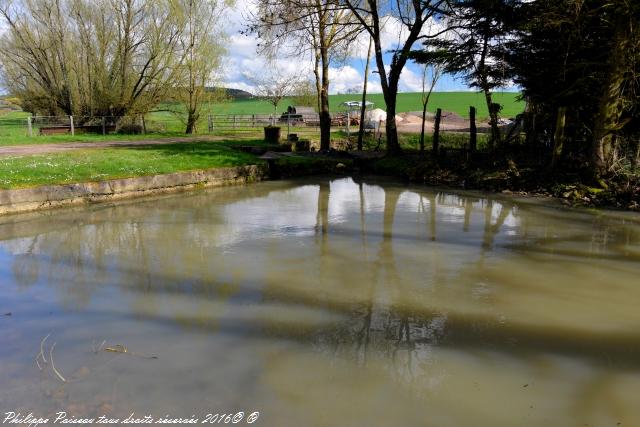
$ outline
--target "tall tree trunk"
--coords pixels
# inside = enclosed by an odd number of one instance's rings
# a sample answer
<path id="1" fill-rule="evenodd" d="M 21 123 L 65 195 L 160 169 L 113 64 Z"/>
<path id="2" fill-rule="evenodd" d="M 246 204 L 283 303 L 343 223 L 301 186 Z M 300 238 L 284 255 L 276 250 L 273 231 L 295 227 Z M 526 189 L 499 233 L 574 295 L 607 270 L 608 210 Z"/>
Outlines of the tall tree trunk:
<path id="1" fill-rule="evenodd" d="M 357 148 L 360 152 L 363 148 L 363 142 L 364 126 L 366 106 L 366 100 L 367 88 L 368 76 L 372 44 L 372 38 L 370 37 L 369 41 L 367 59 L 364 74 L 364 79 L 362 101 L 360 118 L 358 139 L 357 144 Z"/>
<path id="2" fill-rule="evenodd" d="M 322 77 L 320 96 L 320 109 L 319 113 L 320 125 L 320 151 L 326 151 L 330 149 L 331 134 L 331 119 L 329 107 L 329 65 L 330 61 L 328 49 L 330 42 L 327 38 L 326 15 L 326 11 L 321 13 L 318 25 L 318 29 L 320 54 Z"/>
<path id="3" fill-rule="evenodd" d="M 397 129 L 395 120 L 397 91 L 399 75 L 395 76 L 394 74 L 397 67 L 393 62 L 388 76 L 386 70 L 381 43 L 379 37 L 374 37 L 375 57 L 384 98 L 387 109 L 386 128 L 386 139 L 387 153 L 393 155 L 402 153 L 398 142 Z"/>
<path id="4" fill-rule="evenodd" d="M 566 113 L 567 107 L 563 106 L 559 106 L 557 110 L 556 125 L 554 135 L 554 145 L 551 162 L 551 169 L 555 168 L 561 156 L 563 150 L 565 134 L 565 129 Z"/>
<path id="5" fill-rule="evenodd" d="M 490 118 L 491 135 L 490 142 L 490 148 L 501 148 L 501 137 L 500 130 L 498 124 L 498 112 L 493 103 L 491 91 L 485 86 L 483 90 Z"/>
<path id="6" fill-rule="evenodd" d="M 317 48 L 314 57 L 314 71 L 316 88 L 317 98 L 317 112 L 320 113 L 322 107 L 321 106 L 322 79 L 320 73 L 320 64 L 321 60 L 319 51 Z"/>
<path id="7" fill-rule="evenodd" d="M 387 148 L 387 153 L 391 155 L 396 155 L 402 153 L 399 143 L 395 117 L 396 115 L 397 97 L 399 74 L 392 72 L 389 75 L 389 83 L 387 91 L 384 95 L 385 102 L 387 107 L 386 134 Z"/>
<path id="8" fill-rule="evenodd" d="M 600 98 L 598 111 L 595 117 L 594 122 L 592 149 L 592 166 L 594 174 L 598 176 L 605 174 L 607 170 L 609 157 L 613 149 L 615 131 L 617 130 L 622 111 L 620 107 L 620 96 L 625 80 L 625 73 L 628 67 L 626 54 L 629 40 L 628 33 L 629 29 L 628 18 L 622 11 L 618 11 L 615 23 L 614 34 L 611 53 L 609 57 L 609 69 L 606 76 Z"/>
<path id="9" fill-rule="evenodd" d="M 423 73 L 422 78 L 422 119 L 421 123 L 420 146 L 420 152 L 424 154 L 424 146 L 425 126 L 427 110 L 428 103 L 436 83 L 439 78 L 439 69 L 435 66 L 424 65 Z M 431 66 L 432 73 L 428 91 L 426 91 L 426 83 L 427 71 Z"/>
<path id="10" fill-rule="evenodd" d="M 185 134 L 193 134 L 195 130 L 198 117 L 195 111 L 190 109 L 188 113 L 187 121 L 186 128 Z"/>
<path id="11" fill-rule="evenodd" d="M 329 67 L 327 55 L 324 52 L 322 63 L 322 87 L 320 90 L 320 150 L 329 150 L 331 147 L 331 114 L 329 111 Z"/>
<path id="12" fill-rule="evenodd" d="M 434 123 L 434 130 L 432 144 L 432 154 L 434 158 L 439 159 L 439 152 L 440 130 L 440 126 L 442 114 L 442 110 L 439 108 L 437 108 Z"/>
<path id="13" fill-rule="evenodd" d="M 320 98 L 320 103 L 321 107 L 320 114 L 320 150 L 324 151 L 330 149 L 331 118 L 329 107 L 329 96 L 328 92 L 329 88 L 329 61 L 326 49 L 323 49 L 321 54 L 322 60 L 322 82 Z"/>
<path id="14" fill-rule="evenodd" d="M 422 106 L 422 113 L 421 130 L 419 148 L 421 153 L 424 153 L 424 147 L 425 127 L 426 117 L 428 101 L 428 96 L 426 100 L 427 101 L 423 101 Z"/>
<path id="15" fill-rule="evenodd" d="M 470 106 L 469 110 L 470 130 L 470 138 L 469 149 L 472 154 L 476 152 L 477 148 L 477 137 L 476 114 L 476 109 L 474 106 Z"/>
<path id="16" fill-rule="evenodd" d="M 489 143 L 489 148 L 492 149 L 496 147 L 501 148 L 501 137 L 498 125 L 498 112 L 497 108 L 494 108 L 491 91 L 489 84 L 488 68 L 486 62 L 489 46 L 489 35 L 490 31 L 488 27 L 489 23 L 484 24 L 487 26 L 484 31 L 483 46 L 478 66 L 478 70 L 480 82 L 480 87 L 485 95 L 485 99 L 490 119 L 491 135 Z"/>

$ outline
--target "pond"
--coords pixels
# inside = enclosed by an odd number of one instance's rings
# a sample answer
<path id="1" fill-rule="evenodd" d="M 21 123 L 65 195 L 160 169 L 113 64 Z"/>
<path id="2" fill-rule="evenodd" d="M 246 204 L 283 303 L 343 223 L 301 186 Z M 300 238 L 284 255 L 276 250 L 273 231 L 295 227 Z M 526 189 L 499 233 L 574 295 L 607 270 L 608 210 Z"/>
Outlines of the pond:
<path id="1" fill-rule="evenodd" d="M 456 193 L 383 181 L 317 178 L 222 188 L 179 195 L 0 218 L 0 411 L 53 419 L 65 411 L 66 420 L 139 417 L 225 421 L 221 414 L 232 414 L 239 423 L 272 426 L 640 426 L 640 216 L 618 212 L 569 210 L 553 203 L 471 193 Z"/>

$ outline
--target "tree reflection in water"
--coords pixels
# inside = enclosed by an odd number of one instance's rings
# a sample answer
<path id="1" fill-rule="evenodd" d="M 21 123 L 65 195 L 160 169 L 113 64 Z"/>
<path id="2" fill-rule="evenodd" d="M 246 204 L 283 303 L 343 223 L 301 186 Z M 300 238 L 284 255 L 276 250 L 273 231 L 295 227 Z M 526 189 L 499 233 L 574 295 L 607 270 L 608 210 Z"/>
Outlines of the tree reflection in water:
<path id="1" fill-rule="evenodd" d="M 0 223 L 0 245 L 11 265 L 12 280 L 24 290 L 41 289 L 51 291 L 61 306 L 80 311 L 103 310 L 102 316 L 126 317 L 167 327 L 168 338 L 181 336 L 171 328 L 208 337 L 230 336 L 260 348 L 259 343 L 291 344 L 332 361 L 344 361 L 362 370 L 381 369 L 398 383 L 412 387 L 415 395 L 428 394 L 431 386 L 470 366 L 488 367 L 501 356 L 528 368 L 552 373 L 552 368 L 539 368 L 548 355 L 559 355 L 595 367 L 589 385 L 581 389 L 581 403 L 597 398 L 599 384 L 609 384 L 602 371 L 607 365 L 638 372 L 640 340 L 635 331 L 637 316 L 632 297 L 638 295 L 637 279 L 640 256 L 640 227 L 631 216 L 614 217 L 581 212 L 568 213 L 534 204 L 469 195 L 462 196 L 381 182 L 316 179 L 311 181 L 273 183 L 71 211 Z"/>

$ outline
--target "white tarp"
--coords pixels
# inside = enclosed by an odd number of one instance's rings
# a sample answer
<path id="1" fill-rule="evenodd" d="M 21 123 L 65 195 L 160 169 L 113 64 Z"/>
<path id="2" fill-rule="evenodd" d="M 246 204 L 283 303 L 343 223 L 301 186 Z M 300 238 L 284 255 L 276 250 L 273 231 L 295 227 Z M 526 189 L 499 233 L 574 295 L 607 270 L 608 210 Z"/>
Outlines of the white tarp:
<path id="1" fill-rule="evenodd" d="M 377 108 L 367 112 L 366 114 L 367 120 L 375 122 L 386 121 L 387 115 L 385 111 L 381 109 Z"/>

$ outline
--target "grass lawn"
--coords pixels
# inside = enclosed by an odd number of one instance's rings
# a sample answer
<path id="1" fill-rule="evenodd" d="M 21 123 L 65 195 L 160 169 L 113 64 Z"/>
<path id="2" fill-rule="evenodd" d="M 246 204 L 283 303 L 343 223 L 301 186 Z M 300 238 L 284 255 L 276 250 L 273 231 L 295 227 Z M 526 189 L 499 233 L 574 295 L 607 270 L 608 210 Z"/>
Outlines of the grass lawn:
<path id="1" fill-rule="evenodd" d="M 262 163 L 256 156 L 234 149 L 234 145 L 264 145 L 264 141 L 257 135 L 252 139 L 239 135 L 233 135 L 222 141 L 175 143 L 160 145 L 133 146 L 102 149 L 98 148 L 86 148 L 59 153 L 0 157 L 0 189 L 24 188 L 45 185 L 97 181 L 121 178 L 172 173 L 182 171 L 196 170 Z M 443 147 L 460 147 L 468 142 L 468 134 L 444 133 L 440 142 Z M 401 143 L 403 148 L 413 150 L 418 148 L 419 134 L 401 134 Z M 312 167 L 317 166 L 309 159 L 288 158 L 282 161 L 289 167 Z M 369 135 L 364 140 L 365 150 L 374 150 L 379 142 Z M 482 149 L 486 144 L 486 135 L 478 134 L 478 148 Z M 342 132 L 335 132 L 332 138 L 345 141 L 346 135 Z M 431 135 L 426 135 L 425 147 L 428 152 L 431 148 Z M 356 138 L 351 136 L 351 145 L 355 146 Z M 385 149 L 383 140 L 381 148 Z"/>
<path id="2" fill-rule="evenodd" d="M 468 133 L 446 132 L 442 132 L 440 135 L 439 146 L 447 148 L 462 148 L 465 144 L 468 146 L 470 137 Z M 399 134 L 399 141 L 402 147 L 403 148 L 419 150 L 420 135 L 418 134 Z M 487 148 L 489 138 L 489 134 L 483 133 L 479 133 L 477 136 L 477 149 L 482 150 Z M 433 134 L 427 133 L 424 140 L 425 150 L 429 151 L 432 149 L 433 139 Z"/>
<path id="3" fill-rule="evenodd" d="M 52 154 L 0 158 L 0 188 L 5 189 L 31 187 L 41 185 L 96 181 L 129 177 L 170 173 L 183 171 L 253 164 L 262 162 L 256 156 L 236 150 L 231 147 L 239 141 L 226 141 L 222 142 L 204 142 L 182 143 L 163 145 L 105 149 L 91 149 Z M 263 141 L 252 141 L 252 144 L 263 144 Z"/>
<path id="4" fill-rule="evenodd" d="M 26 119 L 29 114 L 25 112 L 12 112 L 8 114 L 0 116 L 0 146 L 35 144 L 46 144 L 66 142 L 91 142 L 120 140 L 127 141 L 141 140 L 162 137 L 185 137 L 184 129 L 180 130 L 178 127 L 179 122 L 177 118 L 173 117 L 170 129 L 163 129 L 163 133 L 152 133 L 145 135 L 113 134 L 104 135 L 98 134 L 83 134 L 79 133 L 73 136 L 69 134 L 65 135 L 39 135 L 36 128 L 33 132 L 35 136 L 31 137 L 27 136 L 27 130 Z"/>

